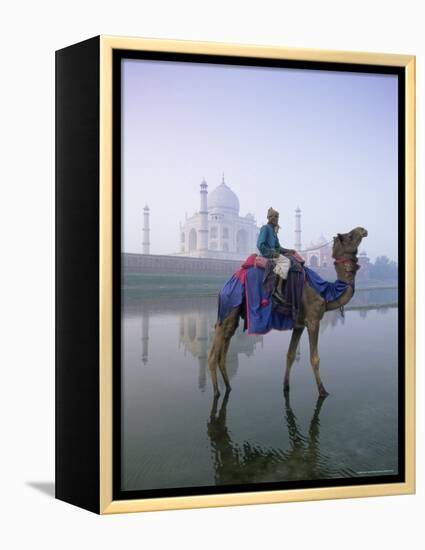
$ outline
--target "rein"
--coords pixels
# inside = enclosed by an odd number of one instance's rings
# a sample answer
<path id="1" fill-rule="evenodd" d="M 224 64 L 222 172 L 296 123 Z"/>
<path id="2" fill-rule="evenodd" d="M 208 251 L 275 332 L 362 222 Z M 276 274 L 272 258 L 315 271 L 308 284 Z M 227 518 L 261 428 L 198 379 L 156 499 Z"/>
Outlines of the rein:
<path id="1" fill-rule="evenodd" d="M 349 258 L 339 257 L 341 258 L 337 258 L 334 260 L 334 264 L 344 263 L 347 262 L 347 263 L 349 262 L 353 263 L 357 265 L 357 258 Z"/>
<path id="2" fill-rule="evenodd" d="M 353 259 L 353 257 L 341 257 L 335 258 L 334 263 L 334 265 L 341 264 L 343 264 L 344 268 L 346 272 L 352 271 L 349 267 L 350 265 L 354 265 L 355 271 L 359 270 L 361 266 L 358 263 L 358 259 L 355 255 Z"/>

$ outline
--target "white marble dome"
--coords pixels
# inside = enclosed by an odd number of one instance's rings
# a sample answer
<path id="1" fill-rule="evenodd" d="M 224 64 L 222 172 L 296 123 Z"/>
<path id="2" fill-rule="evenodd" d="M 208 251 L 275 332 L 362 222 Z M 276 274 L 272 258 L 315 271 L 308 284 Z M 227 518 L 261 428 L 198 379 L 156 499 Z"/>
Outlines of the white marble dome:
<path id="1" fill-rule="evenodd" d="M 223 180 L 222 183 L 211 192 L 208 196 L 208 211 L 212 211 L 214 210 L 221 211 L 225 211 L 232 212 L 239 215 L 240 204 L 237 196 L 227 185 Z"/>

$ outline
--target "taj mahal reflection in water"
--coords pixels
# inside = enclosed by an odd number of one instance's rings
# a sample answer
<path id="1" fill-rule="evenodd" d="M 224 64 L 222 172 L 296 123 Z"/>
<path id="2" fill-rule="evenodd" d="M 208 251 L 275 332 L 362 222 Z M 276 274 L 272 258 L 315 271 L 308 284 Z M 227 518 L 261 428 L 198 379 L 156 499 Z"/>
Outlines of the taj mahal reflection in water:
<path id="1" fill-rule="evenodd" d="M 212 341 L 214 325 L 216 320 L 214 310 L 209 309 L 177 313 L 178 320 L 179 348 L 197 358 L 199 367 L 198 374 L 198 386 L 201 391 L 206 390 L 208 368 L 207 364 L 208 352 Z M 253 355 L 257 346 L 262 345 L 263 336 L 252 336 L 248 337 L 239 329 L 230 348 L 228 359 L 228 369 L 230 378 L 235 376 L 238 369 L 239 355 L 243 354 L 248 357 Z M 141 311 L 141 361 L 144 367 L 149 365 L 149 333 L 150 313 L 149 306 L 145 305 Z"/>

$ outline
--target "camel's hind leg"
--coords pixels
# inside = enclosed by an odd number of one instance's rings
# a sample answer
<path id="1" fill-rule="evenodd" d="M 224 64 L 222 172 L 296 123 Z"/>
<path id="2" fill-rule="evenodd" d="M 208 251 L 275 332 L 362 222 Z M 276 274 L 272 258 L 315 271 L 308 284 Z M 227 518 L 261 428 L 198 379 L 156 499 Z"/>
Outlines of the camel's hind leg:
<path id="1" fill-rule="evenodd" d="M 230 343 L 230 339 L 225 338 L 224 343 L 220 351 L 218 359 L 218 366 L 222 375 L 226 387 L 226 391 L 230 391 L 231 389 L 226 367 L 226 359 L 227 353 Z"/>
<path id="2" fill-rule="evenodd" d="M 322 382 L 319 371 L 320 358 L 318 352 L 318 342 L 320 321 L 316 320 L 311 321 L 307 321 L 306 323 L 309 336 L 310 348 L 310 360 L 320 396 L 323 397 L 327 396 L 328 394 Z"/>
<path id="3" fill-rule="evenodd" d="M 212 382 L 214 395 L 215 398 L 219 397 L 220 394 L 218 389 L 217 376 L 218 353 L 221 346 L 222 336 L 222 326 L 217 322 L 215 326 L 215 332 L 213 340 L 213 343 L 208 356 L 208 365 Z"/>
<path id="4" fill-rule="evenodd" d="M 292 366 L 294 362 L 296 356 L 296 352 L 300 339 L 305 327 L 301 326 L 302 327 L 295 327 L 293 330 L 290 343 L 287 354 L 287 358 L 286 367 L 284 378 L 284 393 L 289 391 L 290 374 Z"/>
<path id="5" fill-rule="evenodd" d="M 235 308 L 222 323 L 217 322 L 215 328 L 215 334 L 208 358 L 208 365 L 210 372 L 213 386 L 214 396 L 217 397 L 220 395 L 218 388 L 217 375 L 217 366 L 218 366 L 223 377 L 224 382 L 226 386 L 226 391 L 230 391 L 231 389 L 226 367 L 226 356 L 230 345 L 230 341 L 238 326 L 239 318 L 239 308 Z"/>

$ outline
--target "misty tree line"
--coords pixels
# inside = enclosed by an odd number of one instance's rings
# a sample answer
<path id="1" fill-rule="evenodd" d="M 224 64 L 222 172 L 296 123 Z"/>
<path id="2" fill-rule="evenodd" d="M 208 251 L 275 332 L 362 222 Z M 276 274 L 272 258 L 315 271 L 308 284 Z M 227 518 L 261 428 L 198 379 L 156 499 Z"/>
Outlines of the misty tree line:
<path id="1" fill-rule="evenodd" d="M 379 280 L 392 281 L 397 280 L 398 269 L 398 265 L 395 261 L 391 260 L 386 256 L 378 256 L 373 264 L 371 261 L 369 264 L 369 274 L 371 278 Z"/>

